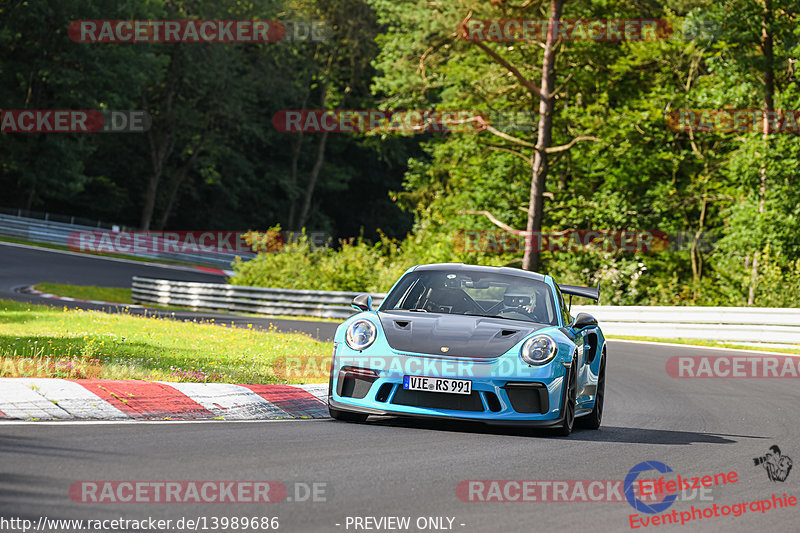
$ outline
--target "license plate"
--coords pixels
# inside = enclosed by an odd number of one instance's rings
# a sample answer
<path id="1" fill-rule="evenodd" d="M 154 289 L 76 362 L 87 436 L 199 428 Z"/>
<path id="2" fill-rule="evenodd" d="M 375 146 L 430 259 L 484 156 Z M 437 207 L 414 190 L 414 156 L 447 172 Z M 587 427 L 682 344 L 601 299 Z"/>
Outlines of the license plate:
<path id="1" fill-rule="evenodd" d="M 440 378 L 413 376 L 404 376 L 403 388 L 408 390 L 435 392 L 470 395 L 471 393 L 471 380 Z"/>

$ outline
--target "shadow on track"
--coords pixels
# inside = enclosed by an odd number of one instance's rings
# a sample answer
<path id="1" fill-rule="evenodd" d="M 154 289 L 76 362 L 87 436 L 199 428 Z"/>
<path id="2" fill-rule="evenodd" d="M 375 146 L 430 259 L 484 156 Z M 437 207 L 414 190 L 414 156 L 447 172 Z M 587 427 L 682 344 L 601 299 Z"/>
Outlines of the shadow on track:
<path id="1" fill-rule="evenodd" d="M 99 455 L 111 455 L 107 452 L 95 450 L 74 448 L 57 445 L 51 446 L 43 443 L 43 439 L 37 439 L 5 435 L 0 436 L 0 464 L 5 463 L 9 459 L 3 455 L 36 455 L 67 458 L 87 458 L 96 457 Z M 21 460 L 17 456 L 11 460 Z"/>
<path id="2" fill-rule="evenodd" d="M 394 417 L 373 418 L 364 425 L 395 427 L 403 427 L 412 429 L 494 435 L 503 435 L 524 438 L 538 438 L 592 442 L 613 442 L 639 444 L 678 445 L 688 445 L 697 443 L 720 444 L 735 444 L 740 439 L 769 439 L 769 436 L 734 435 L 700 432 L 609 426 L 604 426 L 599 430 L 575 430 L 570 437 L 559 437 L 546 430 L 521 427 L 511 427 L 495 426 L 479 423 Z"/>

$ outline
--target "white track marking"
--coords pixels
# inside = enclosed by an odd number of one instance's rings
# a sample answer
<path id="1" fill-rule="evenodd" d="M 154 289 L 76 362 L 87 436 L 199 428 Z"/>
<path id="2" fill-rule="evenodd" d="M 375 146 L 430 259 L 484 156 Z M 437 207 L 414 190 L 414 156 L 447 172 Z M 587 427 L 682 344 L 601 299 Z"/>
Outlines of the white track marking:
<path id="1" fill-rule="evenodd" d="M 216 383 L 189 383 L 161 382 L 176 389 L 218 416 L 222 417 L 227 420 L 246 419 L 269 419 L 290 418 L 294 417 L 250 390 L 239 385 Z"/>
<path id="2" fill-rule="evenodd" d="M 172 425 L 177 424 L 231 424 L 236 423 L 240 424 L 251 423 L 284 423 L 297 422 L 301 423 L 316 422 L 329 422 L 330 418 L 322 418 L 314 419 L 308 418 L 306 419 L 271 419 L 249 420 L 134 420 L 132 419 L 123 421 L 107 420 L 75 420 L 41 421 L 7 420 L 0 420 L 0 427 L 14 425 L 40 426 L 45 425 L 61 426 L 68 425 L 133 425 L 168 424 Z"/>
<path id="3" fill-rule="evenodd" d="M 698 345 L 648 341 L 644 341 L 624 339 L 606 338 L 607 342 L 633 343 L 660 346 L 669 346 L 693 349 L 720 350 L 737 353 L 750 353 L 762 355 L 796 357 L 800 357 L 800 354 L 778 352 L 772 351 L 766 351 L 750 350 L 727 347 L 718 347 Z"/>
<path id="4" fill-rule="evenodd" d="M 316 384 L 296 385 L 294 386 L 300 388 L 313 395 L 318 399 L 324 403 L 327 403 L 328 391 L 328 383 L 322 384 Z"/>
<path id="5" fill-rule="evenodd" d="M 95 420 L 130 420 L 129 416 L 87 389 L 75 382 L 59 379 L 37 378 L 15 378 L 25 385 L 35 390 L 46 399 L 55 403 L 73 418 Z"/>
<path id="6" fill-rule="evenodd" d="M 9 418 L 47 420 L 73 418 L 69 413 L 39 393 L 21 378 L 0 378 L 0 410 Z"/>

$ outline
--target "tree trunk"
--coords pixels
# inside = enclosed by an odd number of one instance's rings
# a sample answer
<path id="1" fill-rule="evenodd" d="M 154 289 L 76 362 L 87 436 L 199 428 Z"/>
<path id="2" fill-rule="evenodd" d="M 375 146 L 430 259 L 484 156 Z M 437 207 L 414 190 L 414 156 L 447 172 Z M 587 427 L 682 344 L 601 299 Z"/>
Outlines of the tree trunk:
<path id="1" fill-rule="evenodd" d="M 163 230 L 166 226 L 168 220 L 171 214 L 177 194 L 181 186 L 186 180 L 187 176 L 198 156 L 203 146 L 206 133 L 207 123 L 206 127 L 196 144 L 192 148 L 192 154 L 188 161 L 183 166 L 177 170 L 175 179 L 171 183 L 166 206 L 155 226 L 155 230 Z"/>
<path id="2" fill-rule="evenodd" d="M 329 133 L 327 130 L 322 133 L 318 146 L 314 164 L 311 171 L 304 195 L 301 209 L 296 221 L 296 227 L 292 230 L 300 232 L 308 220 L 313 196 L 316 184 L 321 170 L 324 163 L 325 150 Z M 327 86 L 323 85 L 321 88 L 320 109 L 325 109 L 327 97 Z M 340 102 L 340 106 L 343 106 L 346 99 L 346 93 Z"/>
<path id="3" fill-rule="evenodd" d="M 157 147 L 152 132 L 148 132 L 148 139 L 150 147 L 150 155 L 152 167 L 152 172 L 148 178 L 140 222 L 141 229 L 145 231 L 149 230 L 151 224 L 154 211 L 159 182 L 163 173 L 163 167 L 167 156 L 172 149 L 173 138 L 171 133 L 166 133 Z"/>
<path id="4" fill-rule="evenodd" d="M 556 24 L 561 17 L 564 0 L 551 0 L 549 28 L 542 64 L 542 73 L 539 108 L 539 116 L 538 133 L 531 178 L 531 184 L 526 231 L 526 245 L 523 258 L 522 269 L 537 271 L 540 267 L 540 235 L 542 226 L 544 195 L 548 170 L 547 149 L 551 145 L 554 102 L 553 96 L 554 86 L 556 49 L 557 43 L 554 37 Z"/>
<path id="5" fill-rule="evenodd" d="M 702 270 L 703 266 L 701 253 L 698 250 L 698 244 L 702 235 L 707 207 L 707 198 L 704 193 L 703 197 L 698 229 L 695 234 L 691 244 L 690 255 L 694 286 L 693 295 L 693 302 L 699 298 L 700 290 L 700 281 L 702 277 Z"/>
<path id="6" fill-rule="evenodd" d="M 157 231 L 161 231 L 165 228 L 172 211 L 177 193 L 180 187 L 185 180 L 187 173 L 184 171 L 172 181 L 168 194 L 168 198 L 166 206 L 161 215 L 152 228 Z"/>
<path id="7" fill-rule="evenodd" d="M 297 186 L 298 164 L 302 146 L 303 134 L 302 129 L 297 137 L 292 150 L 290 169 L 289 202 L 290 204 L 288 218 L 288 230 L 297 231 L 296 227 L 297 207 L 297 199 L 296 194 Z"/>
<path id="8" fill-rule="evenodd" d="M 36 181 L 34 180 L 30 185 L 30 186 L 25 203 L 25 210 L 30 211 L 32 207 L 35 196 L 36 190 Z"/>
<path id="9" fill-rule="evenodd" d="M 774 69 L 774 55 L 773 38 L 769 28 L 772 22 L 772 0 L 764 0 L 764 14 L 762 22 L 762 50 L 764 57 L 764 95 L 762 125 L 762 138 L 766 149 L 768 144 L 770 116 L 775 110 L 774 103 L 775 80 Z M 755 294 L 758 277 L 759 258 L 760 250 L 754 250 L 748 294 L 747 306 L 752 306 L 755 302 Z M 759 218 L 762 218 L 764 213 L 767 188 L 767 178 L 766 159 L 767 155 L 765 152 L 763 161 L 760 171 L 759 202 Z"/>
<path id="10" fill-rule="evenodd" d="M 317 153 L 315 162 L 309 177 L 309 181 L 306 188 L 302 208 L 298 220 L 298 226 L 294 231 L 300 231 L 305 225 L 308 219 L 312 199 L 316 183 L 324 161 L 324 157 L 325 149 L 329 132 L 326 130 L 322 135 L 317 149 Z"/>
<path id="11" fill-rule="evenodd" d="M 298 166 L 300 155 L 302 150 L 303 130 L 301 127 L 292 150 L 290 169 L 290 177 L 289 192 L 290 208 L 288 218 L 288 229 L 295 231 L 301 231 L 297 222 L 297 199 Z M 310 87 L 304 95 L 300 109 L 305 111 L 310 94 Z M 310 76 L 305 86 L 310 86 L 311 79 Z"/>
<path id="12" fill-rule="evenodd" d="M 161 175 L 161 170 L 160 168 L 153 171 L 153 172 L 148 179 L 140 221 L 140 229 L 144 231 L 149 231 L 154 209 L 156 196 L 158 185 Z"/>
<path id="13" fill-rule="evenodd" d="M 175 140 L 173 129 L 172 104 L 175 93 L 175 82 L 173 72 L 175 57 L 172 55 L 167 73 L 168 79 L 164 107 L 161 114 L 163 118 L 161 122 L 164 128 L 161 139 L 157 142 L 153 126 L 147 133 L 148 147 L 151 161 L 152 171 L 148 178 L 140 220 L 140 228 L 146 231 L 150 229 L 154 212 L 159 183 L 162 176 L 165 163 L 173 149 Z M 147 95 L 143 91 L 142 98 L 142 110 L 149 110 Z"/>

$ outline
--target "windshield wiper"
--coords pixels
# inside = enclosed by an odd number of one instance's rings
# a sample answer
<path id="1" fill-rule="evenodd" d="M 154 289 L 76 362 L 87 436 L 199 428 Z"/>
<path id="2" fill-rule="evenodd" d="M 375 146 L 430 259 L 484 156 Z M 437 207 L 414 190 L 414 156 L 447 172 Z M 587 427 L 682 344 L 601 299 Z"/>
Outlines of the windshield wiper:
<path id="1" fill-rule="evenodd" d="M 511 318 L 511 317 L 496 315 L 491 315 L 476 313 L 464 313 L 464 315 L 469 316 L 476 316 L 490 318 L 497 318 L 507 320 L 524 321 L 528 322 L 532 322 L 531 320 Z"/>

